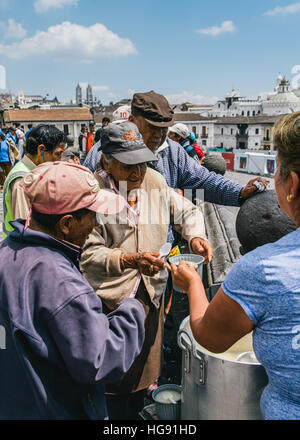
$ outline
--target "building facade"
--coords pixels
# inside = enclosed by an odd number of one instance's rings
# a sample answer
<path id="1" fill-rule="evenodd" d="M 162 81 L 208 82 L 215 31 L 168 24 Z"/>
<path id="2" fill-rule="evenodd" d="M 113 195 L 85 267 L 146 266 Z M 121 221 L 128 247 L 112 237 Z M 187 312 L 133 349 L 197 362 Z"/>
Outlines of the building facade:
<path id="1" fill-rule="evenodd" d="M 5 127 L 9 127 L 12 123 L 17 122 L 24 126 L 25 132 L 28 130 L 28 124 L 32 124 L 35 126 L 41 124 L 53 125 L 66 134 L 74 137 L 75 145 L 77 145 L 77 139 L 83 126 L 87 126 L 92 119 L 92 115 L 89 108 L 85 107 L 76 107 L 74 108 L 59 108 L 43 110 L 39 109 L 31 110 L 32 109 L 14 110 L 6 110 L 2 111 L 2 125 Z"/>

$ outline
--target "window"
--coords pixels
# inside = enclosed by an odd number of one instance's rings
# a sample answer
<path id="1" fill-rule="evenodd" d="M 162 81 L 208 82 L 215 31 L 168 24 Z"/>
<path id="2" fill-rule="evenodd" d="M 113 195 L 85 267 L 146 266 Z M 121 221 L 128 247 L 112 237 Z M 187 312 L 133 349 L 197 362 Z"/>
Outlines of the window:
<path id="1" fill-rule="evenodd" d="M 255 133 L 257 135 L 259 135 L 259 130 L 260 129 L 256 128 Z"/>
<path id="2" fill-rule="evenodd" d="M 224 132 L 224 128 L 221 128 L 221 133 L 223 136 Z"/>
<path id="3" fill-rule="evenodd" d="M 195 135 L 196 137 L 197 135 L 197 133 L 196 126 L 194 126 L 193 125 L 192 130 Z"/>
<path id="4" fill-rule="evenodd" d="M 250 116 L 250 111 L 247 111 L 247 116 Z"/>
<path id="5" fill-rule="evenodd" d="M 64 133 L 65 135 L 69 135 L 69 125 L 68 124 L 64 124 L 63 127 Z"/>
<path id="6" fill-rule="evenodd" d="M 255 116 L 255 111 L 253 111 L 252 115 Z"/>
<path id="7" fill-rule="evenodd" d="M 235 134 L 233 133 L 233 129 L 231 129 L 231 135 Z"/>
<path id="8" fill-rule="evenodd" d="M 244 112 L 243 110 L 241 114 L 243 117 L 245 113 Z"/>
<path id="9" fill-rule="evenodd" d="M 203 140 L 202 143 L 203 146 L 206 146 L 207 145 L 207 141 L 205 140 Z"/>

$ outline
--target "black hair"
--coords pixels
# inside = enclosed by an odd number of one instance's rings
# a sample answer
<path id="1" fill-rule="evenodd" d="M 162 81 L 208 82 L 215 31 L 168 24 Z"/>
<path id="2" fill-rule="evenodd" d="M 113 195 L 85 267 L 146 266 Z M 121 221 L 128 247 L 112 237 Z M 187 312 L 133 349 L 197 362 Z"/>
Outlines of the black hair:
<path id="1" fill-rule="evenodd" d="M 34 126 L 32 124 L 28 124 L 28 129 L 32 128 Z"/>
<path id="2" fill-rule="evenodd" d="M 0 139 L 3 140 L 5 139 L 5 135 L 2 133 L 0 133 Z"/>
<path id="3" fill-rule="evenodd" d="M 110 118 L 106 117 L 105 116 L 102 120 L 102 124 L 103 122 L 107 122 L 110 123 Z"/>
<path id="4" fill-rule="evenodd" d="M 46 227 L 48 230 L 52 231 L 54 230 L 56 225 L 60 220 L 63 217 L 67 215 L 71 215 L 77 219 L 79 221 L 86 215 L 89 213 L 89 210 L 85 208 L 79 210 L 71 213 L 67 213 L 55 215 L 51 214 L 44 214 L 40 213 L 33 208 L 32 211 L 32 218 L 36 221 L 42 226 Z"/>
<path id="5" fill-rule="evenodd" d="M 80 151 L 78 149 L 73 147 L 69 147 L 63 152 L 62 156 L 62 160 L 74 159 L 75 156 L 80 159 Z"/>
<path id="6" fill-rule="evenodd" d="M 15 123 L 16 127 L 16 128 L 21 127 L 21 124 L 19 123 Z"/>
<path id="7" fill-rule="evenodd" d="M 27 137 L 26 142 L 26 152 L 34 156 L 37 154 L 37 150 L 39 145 L 45 145 L 46 151 L 53 152 L 57 148 L 60 143 L 65 143 L 65 134 L 54 126 L 41 124 L 31 130 Z"/>

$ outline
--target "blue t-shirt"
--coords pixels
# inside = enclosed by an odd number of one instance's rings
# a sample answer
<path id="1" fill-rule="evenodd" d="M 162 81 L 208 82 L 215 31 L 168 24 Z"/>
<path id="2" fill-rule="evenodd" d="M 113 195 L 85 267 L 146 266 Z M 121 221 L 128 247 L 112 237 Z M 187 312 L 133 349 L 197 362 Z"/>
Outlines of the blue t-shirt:
<path id="1" fill-rule="evenodd" d="M 249 318 L 254 323 L 253 342 L 254 352 L 268 374 L 269 382 L 263 393 L 261 400 L 261 410 L 265 419 L 300 419 L 300 227 L 297 230 L 287 235 L 276 242 L 260 247 L 246 255 L 238 261 L 228 275 L 222 286 L 224 292 L 241 306 Z"/>
<path id="2" fill-rule="evenodd" d="M 0 162 L 10 162 L 9 153 L 9 148 L 8 144 L 6 140 L 4 140 L 0 142 Z"/>

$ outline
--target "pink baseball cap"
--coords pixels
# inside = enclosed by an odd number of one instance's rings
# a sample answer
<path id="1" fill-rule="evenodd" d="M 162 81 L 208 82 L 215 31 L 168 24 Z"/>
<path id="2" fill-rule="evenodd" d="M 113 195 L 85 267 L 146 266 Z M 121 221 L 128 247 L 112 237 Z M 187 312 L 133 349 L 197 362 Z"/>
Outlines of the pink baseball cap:
<path id="1" fill-rule="evenodd" d="M 119 213 L 124 208 L 125 204 L 124 198 L 115 194 L 110 190 L 100 189 L 98 182 L 89 169 L 80 165 L 66 162 L 47 162 L 40 165 L 27 175 L 24 178 L 20 184 L 34 209 L 41 214 L 52 214 L 56 215 L 74 212 L 84 208 L 102 214 L 111 215 Z"/>

